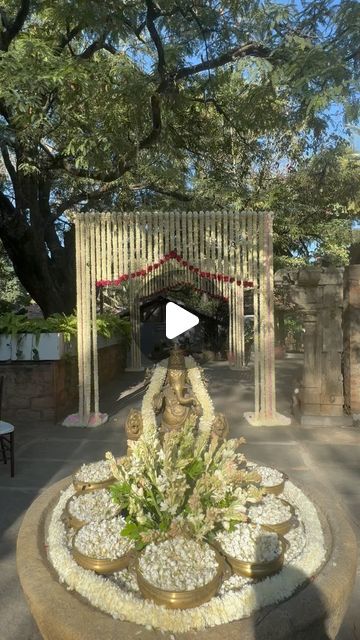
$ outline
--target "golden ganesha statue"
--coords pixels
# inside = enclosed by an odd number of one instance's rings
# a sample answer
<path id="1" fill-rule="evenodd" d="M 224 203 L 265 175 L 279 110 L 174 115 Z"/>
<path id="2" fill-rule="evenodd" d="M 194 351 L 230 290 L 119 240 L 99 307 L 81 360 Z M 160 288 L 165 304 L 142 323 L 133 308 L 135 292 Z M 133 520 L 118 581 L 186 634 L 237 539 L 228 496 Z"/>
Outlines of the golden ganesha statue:
<path id="1" fill-rule="evenodd" d="M 183 352 L 180 348 L 174 348 L 170 354 L 165 381 L 162 389 L 154 395 L 152 402 L 155 414 L 160 416 L 160 430 L 163 434 L 170 431 L 181 429 L 189 419 L 196 423 L 198 418 L 202 415 L 202 408 L 190 385 Z M 125 422 L 125 429 L 128 440 L 137 440 L 141 437 L 143 430 L 143 422 L 141 411 L 132 408 Z M 211 427 L 211 432 L 221 440 L 227 438 L 229 431 L 227 420 L 223 414 L 215 414 Z"/>
<path id="2" fill-rule="evenodd" d="M 191 416 L 196 418 L 202 414 L 201 406 L 194 394 L 191 392 L 185 365 L 185 359 L 182 350 L 178 348 L 175 348 L 171 351 L 168 363 L 168 369 L 164 387 L 159 393 L 154 396 L 153 405 L 156 414 L 161 414 L 161 431 L 164 432 L 180 429 Z"/>

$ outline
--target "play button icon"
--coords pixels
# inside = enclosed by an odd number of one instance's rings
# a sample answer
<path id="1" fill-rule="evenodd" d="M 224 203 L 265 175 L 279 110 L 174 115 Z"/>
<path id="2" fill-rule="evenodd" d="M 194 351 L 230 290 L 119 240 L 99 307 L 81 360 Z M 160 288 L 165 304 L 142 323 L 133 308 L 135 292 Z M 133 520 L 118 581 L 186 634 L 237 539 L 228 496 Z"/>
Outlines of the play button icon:
<path id="1" fill-rule="evenodd" d="M 169 339 L 173 339 L 199 324 L 199 318 L 182 307 L 169 301 L 166 305 L 166 337 Z"/>

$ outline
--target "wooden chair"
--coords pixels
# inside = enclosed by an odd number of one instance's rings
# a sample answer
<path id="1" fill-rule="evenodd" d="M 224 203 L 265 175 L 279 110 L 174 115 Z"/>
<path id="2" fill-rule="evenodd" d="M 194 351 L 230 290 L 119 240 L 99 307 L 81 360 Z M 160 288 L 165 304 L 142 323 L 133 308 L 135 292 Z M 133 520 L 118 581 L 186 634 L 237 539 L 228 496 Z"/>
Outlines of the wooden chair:
<path id="1" fill-rule="evenodd" d="M 0 376 L 0 442 L 3 460 L 6 465 L 9 458 L 10 459 L 11 477 L 14 477 L 14 469 L 15 465 L 14 454 L 14 426 L 7 422 L 1 420 L 2 394 L 3 392 L 4 376 Z"/>

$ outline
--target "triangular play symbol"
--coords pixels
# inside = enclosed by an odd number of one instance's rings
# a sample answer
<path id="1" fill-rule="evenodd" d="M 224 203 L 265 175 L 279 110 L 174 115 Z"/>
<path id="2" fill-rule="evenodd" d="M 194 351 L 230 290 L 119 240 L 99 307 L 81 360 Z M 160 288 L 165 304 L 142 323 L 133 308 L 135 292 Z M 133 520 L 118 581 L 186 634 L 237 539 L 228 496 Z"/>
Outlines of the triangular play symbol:
<path id="1" fill-rule="evenodd" d="M 199 323 L 199 318 L 195 315 L 189 312 L 175 303 L 170 302 L 166 304 L 166 336 L 168 339 L 172 339 L 187 331 Z"/>

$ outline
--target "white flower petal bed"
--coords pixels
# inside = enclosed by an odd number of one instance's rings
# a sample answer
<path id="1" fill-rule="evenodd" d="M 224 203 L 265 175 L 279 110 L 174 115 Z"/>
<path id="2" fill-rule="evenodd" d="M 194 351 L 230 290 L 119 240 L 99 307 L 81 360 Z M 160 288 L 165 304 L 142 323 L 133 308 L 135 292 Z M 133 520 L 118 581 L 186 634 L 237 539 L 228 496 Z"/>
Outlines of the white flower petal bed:
<path id="1" fill-rule="evenodd" d="M 115 516 L 119 509 L 112 499 L 110 492 L 106 489 L 101 489 L 74 496 L 69 502 L 68 507 L 69 513 L 80 521 L 87 522 L 104 519 Z"/>
<path id="2" fill-rule="evenodd" d="M 270 493 L 269 495 L 264 496 L 261 502 L 250 506 L 248 510 L 248 515 L 251 521 L 258 524 L 269 525 L 282 523 L 290 520 L 292 514 L 289 506 L 284 504 L 280 499 Z"/>
<path id="3" fill-rule="evenodd" d="M 274 532 L 267 532 L 259 525 L 252 526 L 244 523 L 236 525 L 233 532 L 222 532 L 217 535 L 216 539 L 219 543 L 223 552 L 229 556 L 245 562 L 270 562 L 279 556 L 283 550 L 278 535 Z"/>
<path id="4" fill-rule="evenodd" d="M 114 560 L 121 557 L 127 553 L 132 547 L 131 541 L 127 538 L 121 537 L 120 533 L 125 523 L 124 519 L 120 516 L 98 522 L 91 522 L 83 526 L 76 535 L 74 543 L 77 550 L 84 555 L 92 558 Z"/>
<path id="5" fill-rule="evenodd" d="M 261 484 L 265 487 L 273 487 L 282 483 L 284 479 L 283 474 L 279 471 L 270 467 L 262 466 L 256 466 L 252 468 L 257 471 L 256 472 L 260 474 L 262 480 Z"/>
<path id="6" fill-rule="evenodd" d="M 157 544 L 151 543 L 145 549 L 139 560 L 139 569 L 146 580 L 158 588 L 169 591 L 190 591 L 206 585 L 214 578 L 219 567 L 214 550 L 207 545 L 181 537 L 177 537 Z"/>
<path id="7" fill-rule="evenodd" d="M 114 576 L 107 578 L 81 568 L 73 559 L 69 545 L 67 532 L 62 517 L 66 502 L 74 493 L 73 484 L 62 493 L 52 515 L 48 532 L 48 552 L 50 561 L 57 572 L 61 581 L 87 599 L 93 606 L 115 618 L 153 627 L 174 633 L 179 633 L 214 626 L 245 618 L 264 606 L 277 603 L 289 597 L 304 580 L 313 576 L 322 566 L 326 558 L 322 528 L 315 507 L 302 491 L 290 482 L 286 481 L 283 497 L 298 509 L 305 536 L 305 542 L 302 549 L 299 540 L 300 533 L 290 533 L 297 542 L 293 554 L 285 553 L 285 564 L 281 572 L 260 582 L 254 582 L 235 575 L 224 582 L 219 595 L 197 608 L 185 610 L 169 610 L 142 599 L 133 589 L 120 587 Z"/>
<path id="8" fill-rule="evenodd" d="M 98 461 L 93 463 L 83 464 L 75 475 L 75 480 L 79 482 L 90 483 L 104 482 L 111 478 L 112 475 L 109 463 L 106 461 Z"/>

